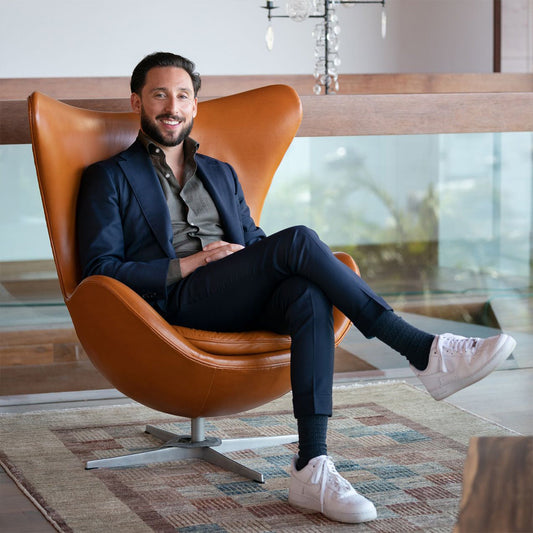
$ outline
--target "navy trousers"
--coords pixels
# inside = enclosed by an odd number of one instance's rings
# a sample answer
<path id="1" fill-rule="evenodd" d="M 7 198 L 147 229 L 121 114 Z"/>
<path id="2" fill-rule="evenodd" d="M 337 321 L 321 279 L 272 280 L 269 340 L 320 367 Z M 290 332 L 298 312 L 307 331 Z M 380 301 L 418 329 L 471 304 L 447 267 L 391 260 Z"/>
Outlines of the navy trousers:
<path id="1" fill-rule="evenodd" d="M 274 234 L 223 259 L 199 268 L 174 286 L 170 292 L 166 318 L 172 323 L 194 328 L 215 331 L 236 331 L 264 329 L 291 335 L 291 379 L 295 418 L 313 414 L 331 415 L 334 349 L 332 306 L 339 308 L 366 337 L 371 337 L 373 325 L 382 312 L 392 308 L 349 268 L 337 259 L 314 231 L 304 226 L 296 226 Z"/>

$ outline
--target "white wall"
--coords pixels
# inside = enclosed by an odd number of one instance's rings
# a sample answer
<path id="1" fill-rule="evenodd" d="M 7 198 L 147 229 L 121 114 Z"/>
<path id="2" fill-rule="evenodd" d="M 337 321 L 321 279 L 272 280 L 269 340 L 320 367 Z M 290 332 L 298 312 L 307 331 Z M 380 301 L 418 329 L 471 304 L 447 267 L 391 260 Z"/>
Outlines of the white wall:
<path id="1" fill-rule="evenodd" d="M 313 71 L 313 40 L 311 33 L 315 20 L 298 23 L 285 19 L 274 19 L 275 41 L 274 49 L 271 53 L 265 47 L 266 11 L 259 8 L 263 0 L 67 0 L 0 0 L 0 77 L 127 76 L 140 58 L 155 50 L 175 51 L 194 59 L 201 74 L 305 74 Z M 341 73 L 416 72 L 490 72 L 492 68 L 492 0 L 387 0 L 388 34 L 384 42 L 380 35 L 380 5 L 336 7 L 341 26 Z M 284 13 L 284 0 L 278 0 L 278 13 Z"/>
<path id="2" fill-rule="evenodd" d="M 533 72 L 533 0 L 506 0 L 502 4 L 502 33 L 501 68 L 502 72 Z"/>

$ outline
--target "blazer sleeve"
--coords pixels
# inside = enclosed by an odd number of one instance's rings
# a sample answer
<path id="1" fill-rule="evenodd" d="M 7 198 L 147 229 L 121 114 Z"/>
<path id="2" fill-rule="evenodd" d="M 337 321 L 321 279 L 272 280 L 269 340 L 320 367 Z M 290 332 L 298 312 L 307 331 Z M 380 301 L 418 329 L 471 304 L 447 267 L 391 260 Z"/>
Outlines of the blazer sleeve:
<path id="1" fill-rule="evenodd" d="M 126 284 L 147 300 L 158 300 L 166 298 L 166 279 L 170 258 L 160 250 L 143 218 L 136 200 L 123 175 L 110 164 L 98 163 L 88 167 L 84 173 L 81 181 L 77 207 L 77 234 L 79 246 L 79 254 L 83 277 L 98 274 L 112 277 Z"/>

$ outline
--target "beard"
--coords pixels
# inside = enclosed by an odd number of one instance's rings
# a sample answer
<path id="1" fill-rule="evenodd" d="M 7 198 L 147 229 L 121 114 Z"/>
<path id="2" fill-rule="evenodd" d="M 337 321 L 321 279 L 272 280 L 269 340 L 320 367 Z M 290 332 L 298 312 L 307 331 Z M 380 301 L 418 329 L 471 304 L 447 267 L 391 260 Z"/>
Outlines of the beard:
<path id="1" fill-rule="evenodd" d="M 188 123 L 183 123 L 180 131 L 176 134 L 164 132 L 159 129 L 157 123 L 151 121 L 142 108 L 141 115 L 141 130 L 154 141 L 162 146 L 171 147 L 176 146 L 182 143 L 186 137 L 190 135 L 193 125 L 193 119 Z M 160 115 L 155 118 L 157 119 L 166 118 L 178 118 L 168 115 Z"/>

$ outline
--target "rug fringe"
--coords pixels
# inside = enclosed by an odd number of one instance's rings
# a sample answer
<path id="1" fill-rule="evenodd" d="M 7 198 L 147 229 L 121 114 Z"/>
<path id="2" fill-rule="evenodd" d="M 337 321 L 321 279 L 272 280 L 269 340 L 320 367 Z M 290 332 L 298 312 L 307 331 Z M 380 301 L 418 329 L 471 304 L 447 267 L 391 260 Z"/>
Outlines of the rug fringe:
<path id="1" fill-rule="evenodd" d="M 362 383 L 352 383 L 343 385 L 339 384 L 333 386 L 333 390 L 344 390 L 361 388 L 368 387 L 388 385 L 392 385 L 403 384 L 411 386 L 404 380 L 400 380 L 393 379 L 389 380 L 384 380 L 374 381 Z"/>
<path id="2" fill-rule="evenodd" d="M 89 405 L 85 405 L 73 407 L 74 406 L 66 407 L 45 407 L 26 410 L 19 412 L 15 411 L 9 412 L 0 412 L 0 419 L 3 418 L 14 417 L 22 415 L 35 415 L 54 412 L 55 413 L 80 411 L 84 411 L 96 408 L 117 408 L 137 406 L 143 407 L 147 409 L 151 409 L 133 400 L 128 402 L 99 404 L 95 402 Z M 60 406 L 61 402 L 54 402 L 56 404 Z M 79 404 L 85 401 L 83 400 L 79 400 Z"/>
<path id="3" fill-rule="evenodd" d="M 0 467 L 4 470 L 6 474 L 14 483 L 18 488 L 30 501 L 47 521 L 55 529 L 60 533 L 64 533 L 65 530 L 59 526 L 55 520 L 51 517 L 49 513 L 32 495 L 25 487 L 22 483 L 11 470 L 11 468 L 4 461 L 0 460 Z"/>

